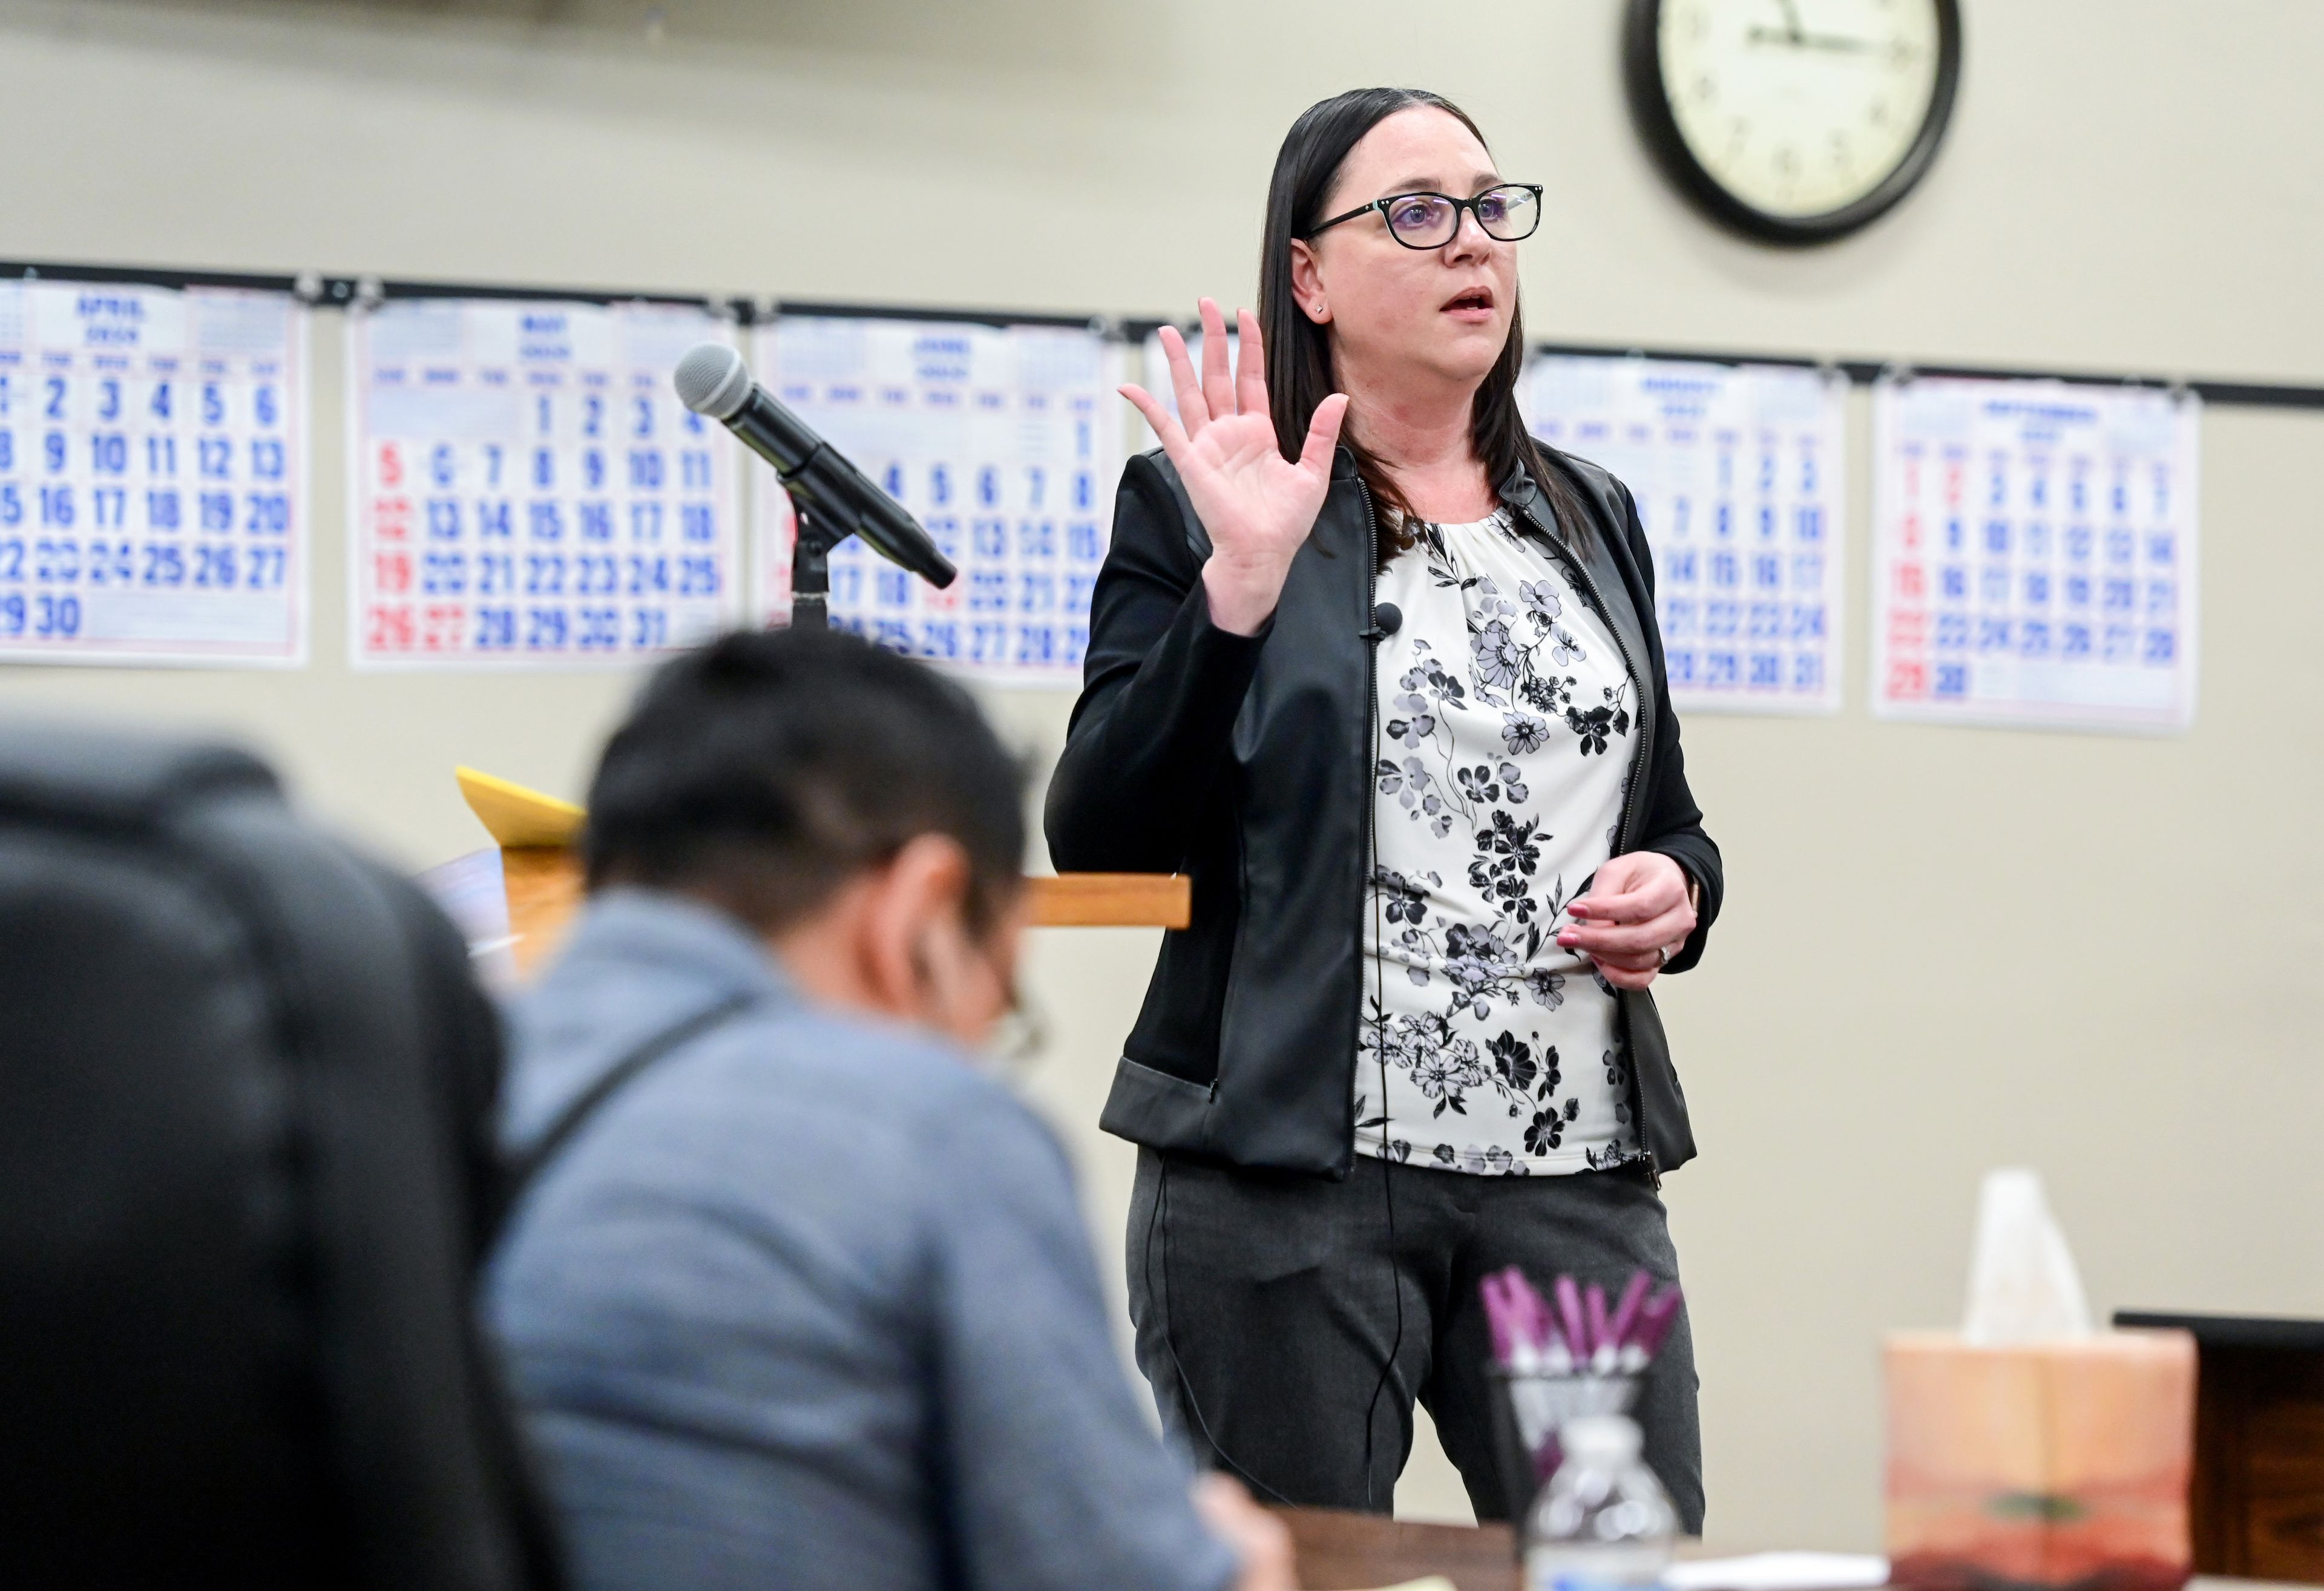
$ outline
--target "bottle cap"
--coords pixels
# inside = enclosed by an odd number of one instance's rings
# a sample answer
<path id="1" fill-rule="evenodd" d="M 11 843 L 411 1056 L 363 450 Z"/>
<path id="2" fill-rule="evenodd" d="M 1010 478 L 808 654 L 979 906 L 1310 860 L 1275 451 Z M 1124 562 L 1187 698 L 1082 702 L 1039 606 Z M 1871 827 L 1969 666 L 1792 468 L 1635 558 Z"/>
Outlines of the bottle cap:
<path id="1" fill-rule="evenodd" d="M 1627 1416 L 1617 1414 L 1582 1416 L 1566 1422 L 1560 1430 L 1560 1445 L 1568 1458 L 1587 1463 L 1619 1466 L 1637 1459 L 1643 1442 L 1639 1427 Z"/>

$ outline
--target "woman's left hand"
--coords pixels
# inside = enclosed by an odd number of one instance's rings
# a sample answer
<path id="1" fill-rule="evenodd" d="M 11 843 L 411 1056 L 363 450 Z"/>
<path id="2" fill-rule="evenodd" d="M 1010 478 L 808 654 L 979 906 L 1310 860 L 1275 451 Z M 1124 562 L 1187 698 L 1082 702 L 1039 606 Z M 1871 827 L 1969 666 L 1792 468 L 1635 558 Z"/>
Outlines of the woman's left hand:
<path id="1" fill-rule="evenodd" d="M 1668 955 L 1676 953 L 1697 923 L 1685 871 L 1671 858 L 1659 852 L 1637 851 L 1612 858 L 1596 872 L 1589 892 L 1566 908 L 1572 922 L 1555 935 L 1560 946 L 1587 954 L 1609 983 L 1624 989 L 1644 990 L 1655 980 Z"/>

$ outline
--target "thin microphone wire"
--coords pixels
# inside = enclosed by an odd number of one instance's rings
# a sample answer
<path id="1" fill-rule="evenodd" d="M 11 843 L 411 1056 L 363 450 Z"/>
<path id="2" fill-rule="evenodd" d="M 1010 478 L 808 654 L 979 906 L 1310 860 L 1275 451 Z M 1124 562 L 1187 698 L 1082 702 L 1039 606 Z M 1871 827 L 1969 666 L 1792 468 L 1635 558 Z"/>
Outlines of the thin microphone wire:
<path id="1" fill-rule="evenodd" d="M 1378 1017 L 1374 1043 L 1380 1080 L 1379 1122 L 1379 1155 L 1387 1230 L 1388 1263 L 1395 1310 L 1395 1333 L 1365 1413 L 1364 1471 L 1366 1507 L 1374 1506 L 1374 1450 L 1377 1407 L 1400 1353 L 1405 1327 L 1393 1200 L 1393 1162 L 1389 1149 L 1388 1069 L 1381 962 L 1384 948 L 1376 792 L 1368 777 L 1366 829 L 1370 841 L 1370 871 L 1365 884 L 1371 895 L 1374 937 L 1372 949 L 1373 1010 Z M 1368 762 L 1379 757 L 1378 639 L 1372 640 L 1372 687 L 1369 707 L 1370 742 Z"/>
<path id="2" fill-rule="evenodd" d="M 1380 1081 L 1380 1155 L 1388 1268 L 1395 1314 L 1394 1335 L 1366 1409 L 1363 1465 L 1366 1507 L 1374 1506 L 1377 1408 L 1397 1363 L 1406 1328 L 1397 1258 L 1391 1160 L 1387 1132 L 1388 1075 L 1380 951 L 1384 932 L 1379 886 L 1379 841 L 1376 814 L 1369 814 L 1366 821 L 1370 868 L 1364 885 L 1373 897 L 1373 1008 L 1382 1016 L 1374 1038 Z M 1157 1199 L 1149 1215 L 1141 1267 L 1150 1292 L 1152 1287 L 1154 1243 L 1157 1224 L 1162 1236 L 1163 1290 L 1159 1306 L 1163 1338 L 1185 1406 L 1210 1449 L 1224 1466 L 1272 1501 L 1291 1507 L 1291 1500 L 1263 1481 L 1223 1448 L 1211 1430 L 1176 1349 L 1171 1324 L 1168 1222 L 1168 1157 L 1154 1150 L 1157 1166 Z M 1370 757 L 1378 756 L 1379 714 L 1375 650 L 1375 681 L 1368 708 Z M 1384 634 L 1375 622 L 1366 638 L 1375 648 Z M 1375 798 L 1368 777 L 1366 800 Z"/>

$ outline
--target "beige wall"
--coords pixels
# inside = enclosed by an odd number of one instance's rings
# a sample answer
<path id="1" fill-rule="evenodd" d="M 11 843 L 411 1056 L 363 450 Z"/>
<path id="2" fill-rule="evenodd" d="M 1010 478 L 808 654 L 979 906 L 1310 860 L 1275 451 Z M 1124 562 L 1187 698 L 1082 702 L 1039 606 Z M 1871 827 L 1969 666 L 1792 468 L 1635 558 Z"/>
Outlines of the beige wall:
<path id="1" fill-rule="evenodd" d="M 11 133 L 0 173 L 1 253 L 29 257 L 782 293 L 798 297 L 1154 311 L 1249 294 L 1258 205 L 1280 130 L 1312 98 L 1358 81 L 1424 81 L 1470 104 L 1510 172 L 1547 181 L 1556 216 L 1526 255 L 1531 324 L 1548 336 L 2324 380 L 2322 8 L 2302 0 L 1971 0 L 1967 80 L 1951 142 L 1924 191 L 1870 235 L 1812 255 L 1762 252 L 1700 225 L 1651 174 L 1620 111 L 1612 0 L 1116 4 L 674 1 L 658 45 L 635 5 L 158 5 L 0 0 L 0 93 Z M 1712 1538 L 1727 1545 L 1876 1543 L 1878 1332 L 1956 1313 L 1977 1173 L 2002 1161 L 2043 1168 L 2098 1302 L 2324 1312 L 2318 912 L 2324 845 L 2304 820 L 2324 770 L 2324 685 L 2304 644 L 2324 568 L 2311 483 L 2324 417 L 2216 409 L 2206 422 L 2203 704 L 2192 734 L 2158 740 L 1881 726 L 1862 708 L 1860 632 L 1848 710 L 1833 720 L 1697 719 L 1688 729 L 1694 781 L 1732 873 L 1711 959 L 1665 998 L 1706 1156 L 1669 1188 L 1702 1339 Z M 629 683 L 603 674 L 355 677 L 343 666 L 336 336 L 318 326 L 317 662 L 298 675 L 0 669 L 0 701 L 232 724 L 272 750 L 312 805 L 417 866 L 479 842 L 445 775 L 456 759 L 570 793 Z M 1033 976 L 1056 1038 L 1029 1080 L 1082 1155 L 1111 1274 L 1129 1156 L 1092 1123 L 1151 952 L 1148 935 L 1102 931 L 1042 938 Z M 991 699 L 1023 744 L 1053 754 L 1067 700 L 1027 693 Z M 1406 1480 L 1407 1511 L 1458 1514 L 1460 1491 L 1433 1454 Z"/>

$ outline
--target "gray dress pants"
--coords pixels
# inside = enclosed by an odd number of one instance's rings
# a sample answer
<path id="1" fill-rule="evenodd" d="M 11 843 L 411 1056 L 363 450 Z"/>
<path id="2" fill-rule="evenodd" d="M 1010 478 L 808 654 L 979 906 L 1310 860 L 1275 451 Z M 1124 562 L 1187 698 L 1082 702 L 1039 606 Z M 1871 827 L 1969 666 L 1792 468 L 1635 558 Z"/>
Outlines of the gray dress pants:
<path id="1" fill-rule="evenodd" d="M 1415 1399 L 1426 1408 L 1481 1520 L 1508 1514 L 1492 1443 L 1488 1331 L 1478 1285 L 1483 1276 L 1514 1263 L 1545 1292 L 1561 1273 L 1617 1291 L 1638 1267 L 1666 1283 L 1678 1278 L 1664 1205 L 1641 1166 L 1554 1177 L 1489 1177 L 1359 1156 L 1347 1181 L 1242 1170 L 1141 1149 L 1129 1225 L 1127 1262 L 1137 1356 L 1167 1427 L 1202 1463 L 1243 1478 L 1262 1500 L 1386 1513 L 1411 1447 Z M 1684 1531 L 1700 1535 L 1703 1513 L 1695 1374 L 1689 1322 L 1683 1312 L 1645 1383 L 1634 1414 L 1645 1431 L 1644 1457 L 1670 1493 Z"/>

